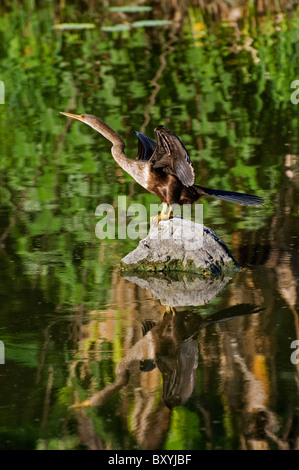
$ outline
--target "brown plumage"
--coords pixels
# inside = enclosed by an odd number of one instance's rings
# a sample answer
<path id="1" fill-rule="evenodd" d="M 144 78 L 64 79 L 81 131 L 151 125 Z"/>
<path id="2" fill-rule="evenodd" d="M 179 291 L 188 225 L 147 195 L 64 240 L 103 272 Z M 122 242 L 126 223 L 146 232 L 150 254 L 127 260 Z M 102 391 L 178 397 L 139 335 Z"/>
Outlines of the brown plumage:
<path id="1" fill-rule="evenodd" d="M 95 116 L 86 114 L 78 115 L 67 113 L 61 113 L 67 116 L 82 121 L 96 130 L 109 140 L 113 145 L 111 151 L 116 162 L 136 180 L 139 184 L 159 198 L 163 204 L 163 209 L 158 220 L 171 217 L 173 205 L 193 204 L 202 196 L 206 195 L 236 203 L 257 206 L 264 203 L 263 199 L 258 196 L 228 191 L 211 189 L 200 186 L 194 184 L 195 175 L 191 160 L 184 146 L 178 137 L 164 126 L 159 126 L 155 129 L 156 141 L 136 131 L 138 138 L 138 151 L 136 160 L 128 158 L 124 153 L 125 144 L 121 136 L 112 129 L 100 119 Z M 171 207 L 166 216 L 167 205 Z"/>

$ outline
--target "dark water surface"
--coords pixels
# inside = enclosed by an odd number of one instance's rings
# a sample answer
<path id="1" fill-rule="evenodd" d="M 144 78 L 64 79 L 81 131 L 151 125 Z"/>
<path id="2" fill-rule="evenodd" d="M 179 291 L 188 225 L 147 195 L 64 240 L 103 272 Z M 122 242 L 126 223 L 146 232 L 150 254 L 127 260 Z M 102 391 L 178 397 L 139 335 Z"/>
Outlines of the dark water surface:
<path id="1" fill-rule="evenodd" d="M 137 27 L 118 32 L 101 30 L 101 26 L 118 24 L 103 12 L 80 15 L 71 10 L 63 12 L 59 22 L 93 22 L 95 29 L 52 30 L 56 13 L 50 1 L 47 7 L 31 10 L 30 3 L 17 10 L 3 11 L 0 20 L 1 48 L 0 78 L 5 85 L 5 103 L 0 105 L 0 259 L 0 334 L 4 363 L 0 365 L 0 449 L 187 449 L 299 449 L 299 354 L 292 342 L 299 339 L 298 299 L 299 249 L 298 104 L 291 102 L 291 82 L 299 78 L 299 18 L 266 19 L 252 29 L 249 17 L 241 29 L 222 24 L 210 30 L 193 9 L 182 30 L 171 26 Z M 119 268 L 120 259 L 138 245 L 138 239 L 99 240 L 95 234 L 97 205 L 110 204 L 118 211 L 118 195 L 127 196 L 127 204 L 140 203 L 148 207 L 159 202 L 124 173 L 112 159 L 109 142 L 79 122 L 69 122 L 59 111 L 96 113 L 124 137 L 127 155 L 135 158 L 137 145 L 134 129 L 154 137 L 154 128 L 161 123 L 177 134 L 187 148 L 194 165 L 197 182 L 204 186 L 258 194 L 266 199 L 265 206 L 254 208 L 208 199 L 204 201 L 204 223 L 224 241 L 243 269 L 231 279 L 218 279 L 213 298 L 203 305 L 184 305 L 168 308 L 166 287 L 175 282 L 178 290 L 195 282 L 193 277 L 161 278 L 160 290 L 151 293 L 140 280 L 126 280 Z M 96 395 L 98 407 L 75 406 Z"/>

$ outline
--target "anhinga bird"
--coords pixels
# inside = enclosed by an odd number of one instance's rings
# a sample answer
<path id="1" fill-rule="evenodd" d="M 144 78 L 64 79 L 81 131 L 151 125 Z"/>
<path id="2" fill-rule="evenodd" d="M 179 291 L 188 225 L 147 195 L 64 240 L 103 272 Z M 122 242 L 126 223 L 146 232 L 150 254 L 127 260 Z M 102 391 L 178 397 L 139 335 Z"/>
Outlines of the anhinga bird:
<path id="1" fill-rule="evenodd" d="M 83 114 L 79 115 L 62 112 L 66 116 L 79 120 L 93 128 L 113 144 L 111 152 L 116 162 L 142 186 L 149 191 L 159 197 L 162 202 L 163 208 L 158 220 L 168 219 L 172 216 L 173 205 L 193 204 L 202 196 L 206 195 L 232 202 L 241 204 L 258 206 L 264 203 L 263 199 L 258 196 L 228 191 L 210 189 L 194 184 L 195 175 L 191 160 L 184 146 L 178 137 L 164 126 L 158 126 L 155 130 L 157 142 L 143 134 L 136 132 L 139 140 L 137 158 L 133 159 L 127 157 L 124 152 L 125 144 L 121 136 L 95 115 Z M 170 209 L 166 215 L 168 205 Z"/>

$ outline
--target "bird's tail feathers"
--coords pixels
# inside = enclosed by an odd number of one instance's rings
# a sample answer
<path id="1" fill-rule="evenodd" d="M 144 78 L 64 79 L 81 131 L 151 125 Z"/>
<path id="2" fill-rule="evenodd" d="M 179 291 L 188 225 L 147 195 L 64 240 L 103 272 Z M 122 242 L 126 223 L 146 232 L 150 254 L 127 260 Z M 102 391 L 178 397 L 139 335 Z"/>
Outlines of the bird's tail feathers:
<path id="1" fill-rule="evenodd" d="M 231 202 L 236 203 L 248 205 L 260 206 L 260 205 L 264 204 L 264 200 L 261 197 L 253 195 L 242 193 L 227 191 L 221 190 L 217 190 L 206 188 L 196 185 L 194 185 L 200 195 L 206 195 Z"/>

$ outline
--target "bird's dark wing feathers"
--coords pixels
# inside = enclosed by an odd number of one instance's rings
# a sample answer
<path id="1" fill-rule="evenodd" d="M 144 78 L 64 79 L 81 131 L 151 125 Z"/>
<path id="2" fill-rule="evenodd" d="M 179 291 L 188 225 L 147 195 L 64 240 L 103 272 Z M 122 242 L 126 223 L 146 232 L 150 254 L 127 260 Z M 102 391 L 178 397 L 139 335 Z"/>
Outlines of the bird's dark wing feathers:
<path id="1" fill-rule="evenodd" d="M 264 204 L 264 199 L 258 196 L 249 194 L 235 192 L 222 190 L 218 190 L 202 187 L 203 186 L 194 185 L 195 189 L 198 191 L 199 195 L 208 195 L 214 197 L 218 199 L 222 199 L 228 201 L 241 204 L 259 206 Z"/>
<path id="2" fill-rule="evenodd" d="M 180 180 L 182 184 L 188 187 L 194 185 L 194 172 L 191 160 L 184 146 L 178 137 L 166 128 L 164 126 L 160 126 L 155 129 L 157 140 L 157 146 L 150 160 L 150 162 L 155 169 L 162 168 L 164 172 L 174 175 Z"/>
<path id="3" fill-rule="evenodd" d="M 156 143 L 154 140 L 142 133 L 135 131 L 136 136 L 137 134 L 138 140 L 138 145 L 137 160 L 139 160 L 148 161 L 152 156 L 156 148 Z"/>
<path id="4" fill-rule="evenodd" d="M 166 173 L 176 176 L 184 186 L 194 186 L 194 172 L 190 158 L 183 144 L 177 136 L 163 126 L 159 126 L 154 130 L 157 138 L 157 143 L 152 139 L 143 134 L 136 132 L 138 139 L 138 150 L 137 159 L 151 162 L 152 168 L 156 169 L 160 168 Z M 264 200 L 258 196 L 228 191 L 211 189 L 196 185 L 194 187 L 200 195 L 208 195 L 216 198 L 247 205 L 253 205 L 258 206 L 264 204 Z"/>

